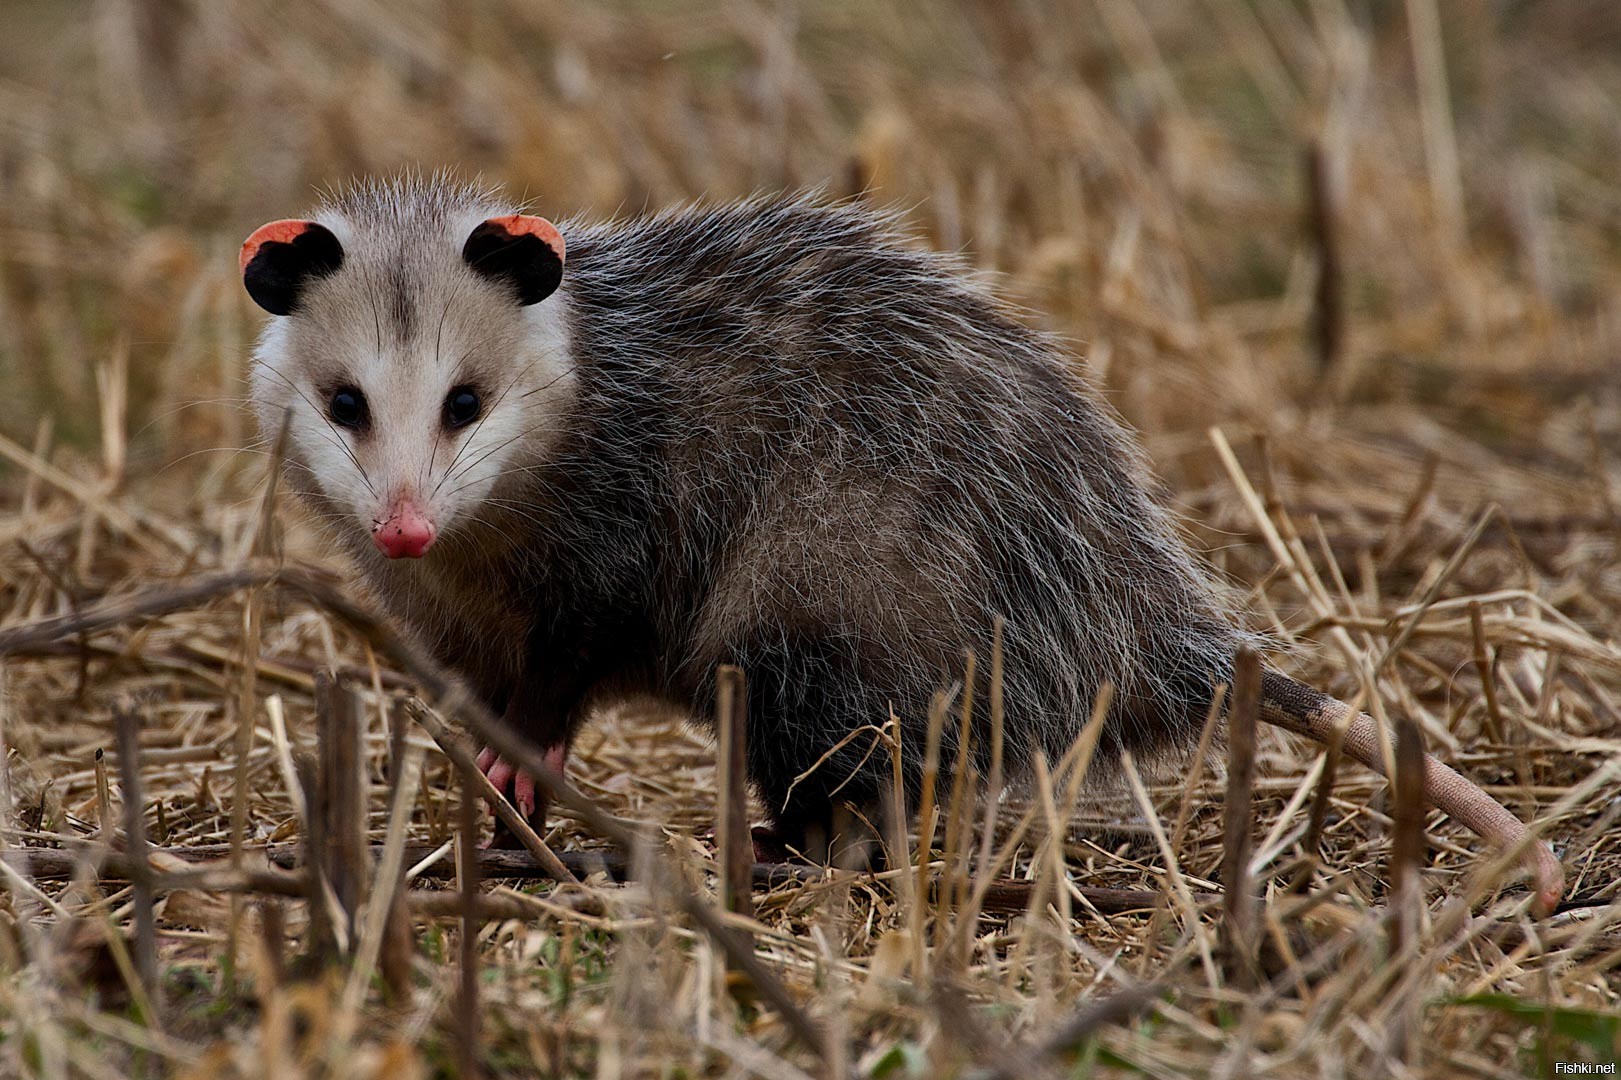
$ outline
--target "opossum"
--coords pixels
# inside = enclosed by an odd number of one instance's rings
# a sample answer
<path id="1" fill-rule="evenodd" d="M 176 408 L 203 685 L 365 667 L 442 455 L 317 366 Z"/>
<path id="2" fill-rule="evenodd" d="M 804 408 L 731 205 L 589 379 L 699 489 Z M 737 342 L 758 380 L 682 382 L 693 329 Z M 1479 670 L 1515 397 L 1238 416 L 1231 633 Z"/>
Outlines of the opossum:
<path id="1" fill-rule="evenodd" d="M 747 676 L 748 771 L 783 846 L 826 852 L 836 805 L 874 806 L 891 786 L 889 757 L 856 733 L 898 718 L 906 795 L 917 800 L 932 697 L 964 677 L 964 655 L 1002 649 L 1006 771 L 1015 778 L 1041 754 L 1054 761 L 1075 741 L 1103 687 L 1113 690 L 1095 761 L 1166 760 L 1196 742 L 1218 687 L 1231 682 L 1236 652 L 1258 640 L 1162 506 L 1135 440 L 1055 339 L 1029 327 L 953 258 L 919 248 L 888 215 L 810 195 L 693 206 L 609 222 L 540 219 L 496 191 L 444 178 L 359 182 L 302 218 L 267 223 L 245 241 L 239 258 L 247 293 L 272 315 L 255 350 L 250 392 L 265 435 L 286 429 L 285 476 L 348 551 L 370 592 L 485 702 L 562 765 L 569 741 L 597 703 L 652 694 L 703 718 L 712 712 L 717 665 L 737 664 Z M 1345 752 L 1383 772 L 1379 731 L 1369 718 L 1269 667 L 1262 682 L 1264 720 L 1324 742 L 1346 723 Z M 1429 757 L 1424 792 L 1430 801 L 1497 846 L 1524 843 L 1525 826 L 1475 785 Z M 1550 910 L 1563 892 L 1561 865 L 1543 843 L 1526 847 L 1539 909 Z M 479 765 L 530 814 L 539 813 L 533 781 L 487 751 Z M 985 776 L 990 741 L 977 711 L 968 757 Z M 956 723 L 944 724 L 940 761 L 957 761 Z"/>

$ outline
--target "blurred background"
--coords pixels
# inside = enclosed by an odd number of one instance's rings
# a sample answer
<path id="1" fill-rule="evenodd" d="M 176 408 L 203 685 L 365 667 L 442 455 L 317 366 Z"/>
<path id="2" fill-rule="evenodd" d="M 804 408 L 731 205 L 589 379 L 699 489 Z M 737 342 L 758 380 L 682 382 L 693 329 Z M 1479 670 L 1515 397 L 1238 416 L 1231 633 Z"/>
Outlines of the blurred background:
<path id="1" fill-rule="evenodd" d="M 522 0 L 9 0 L 0 5 L 0 401 L 0 432 L 19 443 L 94 450 L 103 424 L 99 389 L 127 366 L 128 472 L 147 475 L 195 451 L 240 446 L 252 436 L 240 400 L 247 343 L 261 320 L 236 282 L 235 247 L 256 224 L 308 208 L 319 189 L 359 175 L 445 167 L 502 181 L 549 216 L 628 214 L 680 201 L 813 186 L 902 208 L 920 238 L 994 272 L 1035 321 L 1065 335 L 1149 444 L 1172 489 L 1189 493 L 1212 481 L 1205 428 L 1236 419 L 1289 436 L 1304 470 L 1330 432 L 1370 441 L 1381 453 L 1339 465 L 1388 479 L 1393 451 L 1415 476 L 1426 453 L 1456 458 L 1460 439 L 1518 461 L 1591 479 L 1593 447 L 1617 435 L 1612 376 L 1621 330 L 1621 7 L 1609 0 L 1284 0 L 929 2 L 547 2 Z"/>

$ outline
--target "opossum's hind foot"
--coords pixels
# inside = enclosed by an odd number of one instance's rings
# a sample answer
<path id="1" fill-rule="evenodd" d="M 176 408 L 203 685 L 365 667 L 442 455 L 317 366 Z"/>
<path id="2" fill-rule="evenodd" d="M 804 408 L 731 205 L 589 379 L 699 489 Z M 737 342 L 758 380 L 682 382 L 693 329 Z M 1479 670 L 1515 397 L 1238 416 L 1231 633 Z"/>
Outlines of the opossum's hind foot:
<path id="1" fill-rule="evenodd" d="M 756 861 L 764 863 L 800 861 L 847 870 L 879 872 L 887 865 L 886 851 L 876 828 L 882 817 L 879 805 L 875 802 L 860 807 L 844 803 L 781 819 L 775 826 L 753 828 L 753 842 Z"/>
<path id="2" fill-rule="evenodd" d="M 502 792 L 537 833 L 544 834 L 548 806 L 546 798 L 537 785 L 534 775 L 513 765 L 490 748 L 484 748 L 477 757 L 477 766 L 497 790 Z M 488 845 L 496 849 L 516 848 L 521 846 L 504 823 L 496 818 L 494 835 Z M 559 775 L 564 773 L 568 747 L 560 744 L 545 750 L 545 763 Z"/>
<path id="3" fill-rule="evenodd" d="M 794 861 L 797 857 L 797 850 L 775 829 L 768 826 L 754 826 L 751 830 L 753 857 L 756 863 L 773 864 Z"/>

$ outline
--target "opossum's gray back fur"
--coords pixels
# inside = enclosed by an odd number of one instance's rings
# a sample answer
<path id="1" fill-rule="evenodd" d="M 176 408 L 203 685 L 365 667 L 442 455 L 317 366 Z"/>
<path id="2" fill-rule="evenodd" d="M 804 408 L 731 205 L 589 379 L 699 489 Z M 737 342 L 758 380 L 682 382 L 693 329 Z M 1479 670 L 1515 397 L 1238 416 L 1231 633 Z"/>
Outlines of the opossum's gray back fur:
<path id="1" fill-rule="evenodd" d="M 582 360 L 581 411 L 598 419 L 609 442 L 644 443 L 654 464 L 646 476 L 664 542 L 660 623 L 675 632 L 684 665 L 729 659 L 730 628 L 776 622 L 787 639 L 806 632 L 841 638 L 875 690 L 865 722 L 882 723 L 889 702 L 918 725 L 930 693 L 961 673 L 965 646 L 987 661 L 994 619 L 1006 618 L 1008 752 L 1021 765 L 1038 748 L 1054 759 L 1073 742 L 1103 682 L 1115 684 L 1117 702 L 1104 744 L 1140 752 L 1186 745 L 1243 636 L 1167 514 L 1146 493 L 1147 475 L 1132 439 L 1051 339 L 1019 324 L 952 259 L 914 249 L 884 216 L 801 198 L 682 210 L 620 224 L 565 223 L 575 356 Z"/>

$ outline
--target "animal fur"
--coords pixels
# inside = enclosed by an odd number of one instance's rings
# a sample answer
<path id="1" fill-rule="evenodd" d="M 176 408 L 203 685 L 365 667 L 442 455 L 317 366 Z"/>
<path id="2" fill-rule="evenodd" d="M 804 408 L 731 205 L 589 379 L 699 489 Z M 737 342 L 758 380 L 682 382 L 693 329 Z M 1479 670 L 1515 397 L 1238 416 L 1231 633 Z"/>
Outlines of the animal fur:
<path id="1" fill-rule="evenodd" d="M 256 354 L 253 394 L 266 433 L 289 423 L 288 478 L 349 548 L 369 588 L 446 664 L 543 748 L 563 748 L 598 701 L 649 693 L 710 716 L 717 664 L 739 664 L 748 676 L 749 773 L 787 844 L 830 834 L 833 800 L 872 805 L 888 787 L 888 757 L 851 732 L 899 716 L 907 793 L 916 799 L 931 697 L 963 677 L 966 649 L 988 658 L 998 623 L 1004 624 L 1005 763 L 1016 778 L 1040 753 L 1054 761 L 1074 742 L 1106 683 L 1115 690 L 1096 760 L 1162 758 L 1191 744 L 1241 645 L 1254 640 L 1160 505 L 1132 437 L 1055 340 L 1024 325 L 954 259 L 917 248 L 882 214 L 801 196 L 692 207 L 617 222 L 564 221 L 567 256 L 560 290 L 528 307 L 462 260 L 462 244 L 481 222 L 518 211 L 496 191 L 413 178 L 357 185 L 312 215 L 343 245 L 341 268 L 308 281 L 291 316 L 270 321 Z M 1263 717 L 1383 766 L 1379 732 L 1368 718 L 1272 672 Z M 432 510 L 440 540 L 425 558 L 383 559 L 370 548 L 367 525 L 401 489 Z M 1426 783 L 1431 799 L 1502 845 L 1525 843 L 1524 827 L 1471 783 L 1432 761 Z M 343 385 L 363 388 L 373 412 L 367 432 L 339 431 L 322 413 L 322 396 Z M 447 390 L 476 385 L 487 404 L 478 423 L 453 432 L 440 425 Z M 1559 898 L 1560 866 L 1544 845 L 1527 845 L 1544 910 Z M 978 710 L 972 748 L 983 774 L 990 740 Z M 957 760 L 955 722 L 942 731 L 942 762 Z"/>

